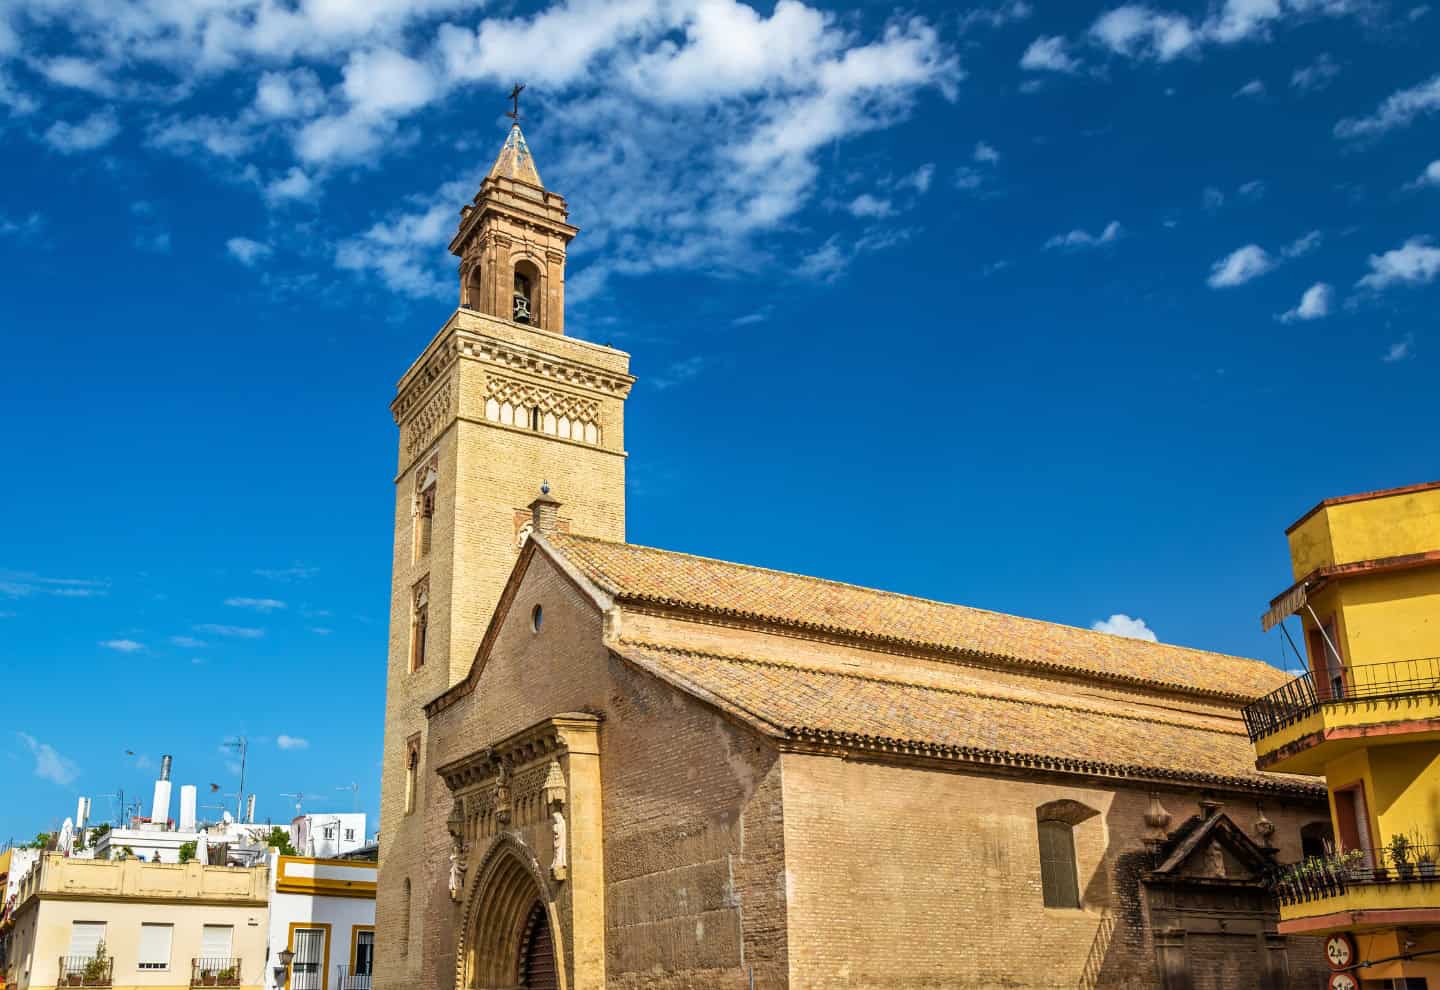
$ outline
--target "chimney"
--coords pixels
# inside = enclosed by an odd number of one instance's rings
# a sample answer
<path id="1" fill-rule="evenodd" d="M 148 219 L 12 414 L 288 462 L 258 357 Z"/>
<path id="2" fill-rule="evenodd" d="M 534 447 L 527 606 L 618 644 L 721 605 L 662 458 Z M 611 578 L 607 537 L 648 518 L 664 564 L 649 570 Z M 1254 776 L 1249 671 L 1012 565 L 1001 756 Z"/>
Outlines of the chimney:
<path id="1" fill-rule="evenodd" d="M 169 810 L 172 786 L 169 778 L 171 769 L 172 759 L 171 755 L 163 755 L 161 764 L 160 777 L 155 784 L 150 818 L 151 822 L 164 826 L 169 818 Z"/>
<path id="2" fill-rule="evenodd" d="M 195 832 L 196 826 L 197 789 L 195 785 L 182 785 L 180 789 L 179 830 L 183 832 Z"/>
<path id="3" fill-rule="evenodd" d="M 77 833 L 83 834 L 89 817 L 91 804 L 90 799 L 81 796 L 78 800 L 75 826 Z"/>
<path id="4" fill-rule="evenodd" d="M 547 536 L 555 532 L 560 502 L 551 495 L 548 482 L 542 482 L 540 490 L 541 494 L 528 505 L 532 515 L 533 532 L 538 535 Z"/>
<path id="5" fill-rule="evenodd" d="M 246 814 L 245 819 L 246 823 L 253 824 L 255 821 L 256 799 L 257 795 L 253 793 L 248 796 L 246 807 Z"/>

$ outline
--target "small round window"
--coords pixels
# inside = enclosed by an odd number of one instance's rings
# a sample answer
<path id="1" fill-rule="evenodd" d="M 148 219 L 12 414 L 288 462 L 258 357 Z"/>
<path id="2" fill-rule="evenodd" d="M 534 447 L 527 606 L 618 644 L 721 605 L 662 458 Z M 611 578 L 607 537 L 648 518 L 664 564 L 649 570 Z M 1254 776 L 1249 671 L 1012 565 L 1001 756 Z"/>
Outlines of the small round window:
<path id="1" fill-rule="evenodd" d="M 532 610 L 531 617 L 532 631 L 538 633 L 543 623 L 543 607 L 537 603 Z"/>

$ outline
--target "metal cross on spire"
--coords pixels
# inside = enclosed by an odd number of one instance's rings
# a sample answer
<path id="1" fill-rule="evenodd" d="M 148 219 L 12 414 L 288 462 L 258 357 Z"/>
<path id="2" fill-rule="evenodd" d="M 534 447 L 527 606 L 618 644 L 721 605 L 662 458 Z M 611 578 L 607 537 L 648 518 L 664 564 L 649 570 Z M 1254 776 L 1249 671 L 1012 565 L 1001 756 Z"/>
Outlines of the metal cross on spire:
<path id="1" fill-rule="evenodd" d="M 517 124 L 521 116 L 519 109 L 519 99 L 520 95 L 526 87 L 523 83 L 516 82 L 508 97 L 512 102 L 512 110 L 504 114 Z"/>

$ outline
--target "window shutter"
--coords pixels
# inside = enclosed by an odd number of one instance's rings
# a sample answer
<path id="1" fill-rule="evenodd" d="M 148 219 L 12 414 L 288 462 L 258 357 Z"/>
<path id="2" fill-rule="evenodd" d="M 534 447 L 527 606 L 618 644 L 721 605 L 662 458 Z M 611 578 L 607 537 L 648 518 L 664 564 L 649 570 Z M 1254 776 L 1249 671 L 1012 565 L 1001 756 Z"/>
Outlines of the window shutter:
<path id="1" fill-rule="evenodd" d="M 104 941 L 106 926 L 104 922 L 77 922 L 72 923 L 71 937 L 68 955 L 89 958 L 93 958 L 100 943 Z"/>
<path id="2" fill-rule="evenodd" d="M 205 925 L 202 930 L 202 939 L 201 954 L 202 958 L 221 959 L 227 959 L 232 956 L 233 926 Z"/>
<path id="3" fill-rule="evenodd" d="M 1067 908 L 1078 908 L 1080 904 L 1072 827 L 1069 823 L 1056 821 L 1041 821 L 1038 826 L 1043 903 L 1046 907 Z"/>
<path id="4" fill-rule="evenodd" d="M 165 969 L 169 967 L 172 946 L 173 926 L 169 924 L 142 924 L 141 929 L 137 960 L 140 969 Z"/>

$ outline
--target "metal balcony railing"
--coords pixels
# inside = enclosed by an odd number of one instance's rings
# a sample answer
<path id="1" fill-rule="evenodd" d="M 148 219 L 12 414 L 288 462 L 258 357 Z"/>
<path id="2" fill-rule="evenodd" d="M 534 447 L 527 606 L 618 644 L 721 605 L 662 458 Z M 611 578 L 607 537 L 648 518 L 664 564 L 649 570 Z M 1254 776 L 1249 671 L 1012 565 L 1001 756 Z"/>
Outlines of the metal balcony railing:
<path id="1" fill-rule="evenodd" d="M 65 987 L 112 987 L 113 956 L 59 956 L 59 984 Z"/>
<path id="2" fill-rule="evenodd" d="M 1435 693 L 1440 693 L 1440 658 L 1423 658 L 1344 667 L 1335 671 L 1327 678 L 1318 682 L 1309 672 L 1244 707 L 1242 713 L 1251 742 L 1318 712 L 1327 703 Z"/>
<path id="3" fill-rule="evenodd" d="M 336 966 L 337 974 L 337 990 L 372 990 L 371 976 L 370 971 L 356 972 L 353 966 L 341 965 Z"/>
<path id="4" fill-rule="evenodd" d="M 1440 879 L 1440 845 L 1407 845 L 1401 850 L 1393 846 L 1380 849 L 1354 851 L 1337 858 L 1325 859 L 1313 858 L 1276 874 L 1274 885 L 1276 895 L 1281 904 L 1290 905 L 1310 902 L 1338 896 L 1360 886 L 1422 882 L 1433 883 Z M 1440 891 L 1437 891 L 1437 907 L 1440 907 Z"/>
<path id="5" fill-rule="evenodd" d="M 241 959 L 232 957 L 193 957 L 190 987 L 240 987 Z"/>

